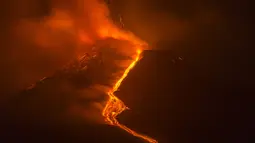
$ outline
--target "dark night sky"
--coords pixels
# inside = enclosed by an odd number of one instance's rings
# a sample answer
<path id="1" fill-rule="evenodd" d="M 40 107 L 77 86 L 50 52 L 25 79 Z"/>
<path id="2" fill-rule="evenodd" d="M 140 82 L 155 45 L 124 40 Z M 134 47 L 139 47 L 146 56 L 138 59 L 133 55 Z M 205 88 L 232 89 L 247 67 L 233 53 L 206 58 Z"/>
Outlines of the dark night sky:
<path id="1" fill-rule="evenodd" d="M 157 138 L 163 142 L 218 142 L 248 142 L 249 127 L 254 129 L 254 123 L 245 119 L 246 115 L 242 110 L 249 106 L 248 102 L 252 84 L 254 69 L 252 49 L 253 31 L 251 4 L 248 0 L 239 1 L 227 0 L 170 0 L 124 0 L 122 1 L 113 1 L 110 7 L 113 13 L 113 18 L 117 18 L 116 13 L 121 13 L 126 27 L 143 39 L 149 42 L 154 50 L 168 50 L 163 53 L 148 53 L 148 58 L 144 58 L 143 62 L 130 77 L 119 94 L 134 111 L 121 115 L 123 122 L 134 128 Z M 0 47 L 1 61 L 0 83 L 1 87 L 1 101 L 8 99 L 10 94 L 43 76 L 54 71 L 63 64 L 66 59 L 70 59 L 69 54 L 64 57 L 49 53 L 41 53 L 32 46 L 17 39 L 11 33 L 12 26 L 18 19 L 29 18 L 40 18 L 50 13 L 50 2 L 43 0 L 11 0 L 1 2 L 1 43 Z M 184 60 L 173 64 L 172 60 L 182 56 Z M 143 74 L 143 68 L 153 70 Z M 132 95 L 125 98 L 125 94 Z M 141 81 L 134 82 L 135 78 Z M 150 118 L 151 114 L 155 117 Z"/>

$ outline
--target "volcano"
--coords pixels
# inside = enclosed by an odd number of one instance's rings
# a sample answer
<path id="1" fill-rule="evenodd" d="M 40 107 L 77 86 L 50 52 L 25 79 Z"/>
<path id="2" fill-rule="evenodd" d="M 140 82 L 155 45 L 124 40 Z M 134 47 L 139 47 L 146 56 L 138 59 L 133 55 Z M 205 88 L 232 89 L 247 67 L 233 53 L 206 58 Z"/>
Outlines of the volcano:
<path id="1" fill-rule="evenodd" d="M 217 58 L 206 62 L 217 63 L 205 66 L 200 58 L 194 58 L 194 55 L 182 57 L 178 52 L 168 51 L 144 51 L 143 57 L 137 64 L 123 83 L 119 90 L 115 94 L 131 109 L 122 113 L 118 118 L 120 122 L 137 131 L 156 138 L 159 142 L 164 143 L 172 142 L 174 143 L 199 142 L 203 143 L 209 140 L 212 142 L 220 142 L 224 140 L 230 142 L 238 140 L 242 135 L 240 132 L 241 127 L 235 124 L 239 119 L 238 108 L 240 101 L 234 93 L 240 89 L 241 85 L 236 85 L 233 91 L 233 84 L 230 77 L 235 76 L 235 72 L 227 76 L 223 74 L 231 68 L 220 66 L 233 61 L 222 63 Z M 100 60 L 87 58 L 83 57 L 70 64 L 49 78 L 45 78 L 32 88 L 24 91 L 14 98 L 9 105 L 7 110 L 2 111 L 1 126 L 1 142 L 90 142 L 137 143 L 143 141 L 135 137 L 116 127 L 103 124 L 95 124 L 88 122 L 81 116 L 71 116 L 66 114 L 67 105 L 77 96 L 74 91 L 90 86 L 94 82 L 100 81 L 86 73 L 86 68 L 78 65 L 87 65 L 85 61 L 95 62 L 91 70 L 98 73 L 103 73 L 103 70 L 99 70 L 102 66 Z M 74 103 L 76 104 L 89 105 L 89 103 L 103 101 L 108 96 L 103 94 L 99 97 L 87 98 Z M 74 87 L 67 90 L 63 83 L 69 83 Z M 233 138 L 233 134 L 239 135 Z M 86 109 L 90 106 L 83 106 Z"/>

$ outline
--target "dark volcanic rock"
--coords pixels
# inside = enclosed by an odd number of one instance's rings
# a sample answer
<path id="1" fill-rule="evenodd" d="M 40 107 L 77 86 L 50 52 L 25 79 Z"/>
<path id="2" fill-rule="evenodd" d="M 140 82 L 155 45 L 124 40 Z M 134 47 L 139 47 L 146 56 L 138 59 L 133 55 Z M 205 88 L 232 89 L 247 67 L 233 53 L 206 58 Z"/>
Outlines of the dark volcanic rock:
<path id="1" fill-rule="evenodd" d="M 245 106 L 243 106 L 243 101 L 247 102 L 243 95 L 251 95 L 247 93 L 251 88 L 249 80 L 245 80 L 247 71 L 238 64 L 241 61 L 246 61 L 246 59 L 235 59 L 227 60 L 236 53 L 224 54 L 224 57 L 217 57 L 205 52 L 184 56 L 165 50 L 160 51 L 148 51 L 144 53 L 144 57 L 131 72 L 122 85 L 117 95 L 124 101 L 127 106 L 131 109 L 121 114 L 119 118 L 121 122 L 131 128 L 151 136 L 158 140 L 161 143 L 183 143 L 228 142 L 248 142 L 249 130 L 253 121 L 245 116 L 243 110 Z"/>

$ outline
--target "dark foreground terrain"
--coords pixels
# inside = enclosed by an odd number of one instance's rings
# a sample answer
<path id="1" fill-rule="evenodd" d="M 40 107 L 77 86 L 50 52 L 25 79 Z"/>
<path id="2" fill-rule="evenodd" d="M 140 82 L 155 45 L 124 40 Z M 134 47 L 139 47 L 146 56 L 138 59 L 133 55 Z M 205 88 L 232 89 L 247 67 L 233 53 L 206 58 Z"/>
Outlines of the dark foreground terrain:
<path id="1" fill-rule="evenodd" d="M 249 137 L 251 137 L 251 131 L 250 129 L 254 127 L 251 118 L 246 115 L 252 115 L 244 109 L 251 109 L 249 99 L 251 97 L 250 93 L 252 86 L 250 79 L 251 73 L 247 72 L 250 65 L 249 56 L 240 59 L 239 54 L 244 54 L 244 51 L 239 51 L 239 53 L 219 54 L 221 53 L 207 53 L 203 50 L 203 56 L 199 53 L 189 54 L 181 56 L 177 51 L 174 55 L 172 51 L 146 51 L 144 57 L 131 73 L 123 85 L 120 90 L 119 95 L 132 110 L 122 114 L 120 119 L 130 127 L 154 137 L 160 142 L 169 143 L 199 143 L 212 142 L 216 143 L 221 142 L 250 142 Z"/>
<path id="2" fill-rule="evenodd" d="M 242 69 L 237 70 L 246 59 L 225 60 L 223 63 L 219 54 L 216 58 L 207 57 L 200 57 L 194 58 L 198 55 L 192 55 L 170 51 L 145 51 L 142 59 L 132 71 L 121 87 L 117 94 L 126 104 L 131 110 L 126 111 L 120 115 L 119 120 L 131 128 L 155 138 L 161 143 L 179 143 L 232 142 L 247 142 L 250 132 L 248 129 L 253 126 L 245 117 L 243 103 L 242 105 L 244 91 L 249 91 L 250 83 L 246 82 L 249 74 L 239 76 L 245 73 Z M 79 98 L 73 98 L 80 88 L 88 86 L 92 82 L 81 82 L 81 78 L 85 81 L 89 81 L 86 76 L 81 74 L 79 80 L 63 80 L 62 78 L 48 79 L 43 83 L 38 85 L 33 89 L 21 93 L 6 106 L 1 113 L 1 142 L 66 142 L 70 143 L 79 142 L 93 142 L 98 143 L 102 142 L 130 143 L 142 141 L 115 127 L 101 124 L 89 123 L 85 119 L 65 114 L 69 103 L 83 104 L 85 109 L 90 107 L 85 105 L 94 100 L 99 102 L 105 100 L 105 95 L 100 96 L 100 98 L 84 99 L 79 103 Z M 72 84 L 76 84 L 75 89 L 69 90 L 62 87 L 64 81 Z"/>

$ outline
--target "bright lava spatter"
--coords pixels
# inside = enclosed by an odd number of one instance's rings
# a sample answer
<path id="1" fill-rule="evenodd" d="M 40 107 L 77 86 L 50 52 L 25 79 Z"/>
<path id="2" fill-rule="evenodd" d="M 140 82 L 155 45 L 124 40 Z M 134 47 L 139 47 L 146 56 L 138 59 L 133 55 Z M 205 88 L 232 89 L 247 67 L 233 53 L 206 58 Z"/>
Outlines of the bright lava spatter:
<path id="1" fill-rule="evenodd" d="M 140 50 L 137 50 L 137 54 L 136 57 L 128 67 L 125 71 L 121 77 L 115 84 L 111 90 L 107 93 L 109 97 L 109 98 L 105 107 L 102 113 L 103 117 L 105 117 L 105 121 L 109 124 L 112 125 L 117 126 L 126 131 L 134 136 L 138 137 L 150 143 L 159 143 L 156 140 L 149 137 L 145 135 L 140 134 L 132 130 L 124 125 L 120 124 L 116 118 L 118 115 L 128 108 L 123 102 L 114 95 L 114 92 L 117 91 L 120 86 L 122 82 L 127 76 L 130 71 L 136 64 L 139 61 L 141 52 Z"/>

